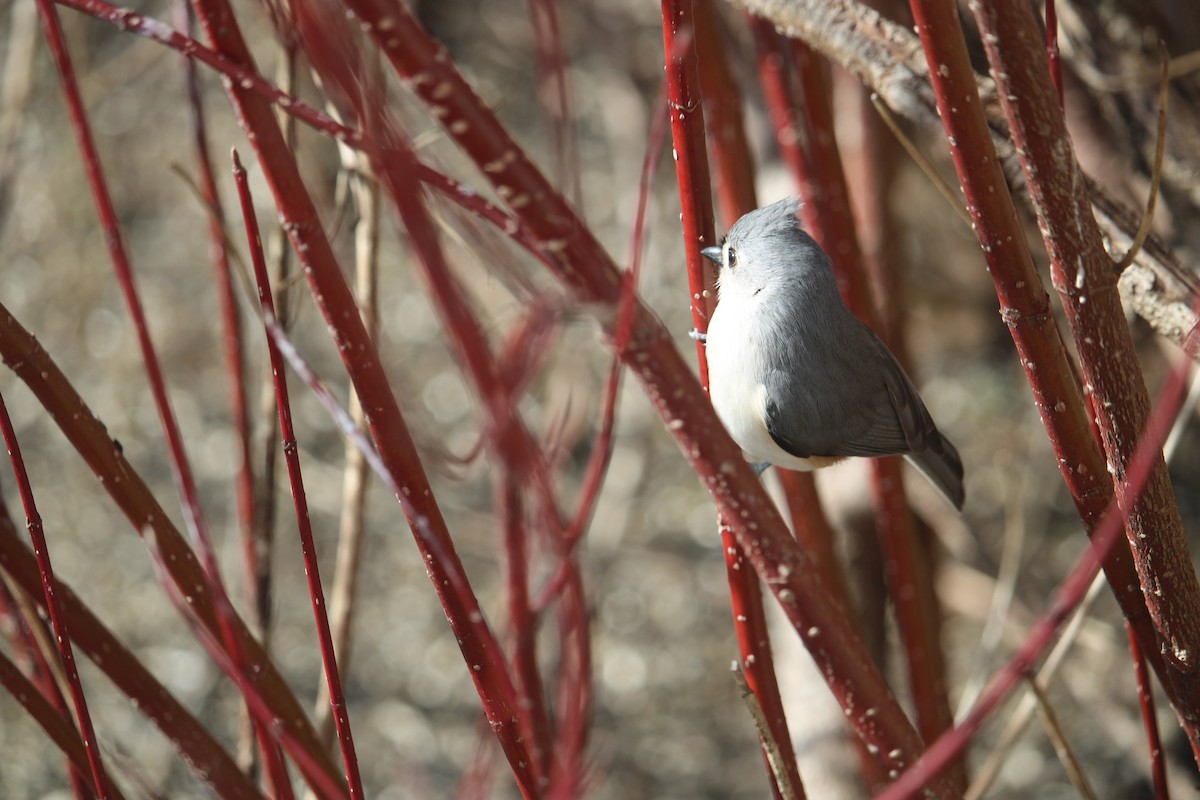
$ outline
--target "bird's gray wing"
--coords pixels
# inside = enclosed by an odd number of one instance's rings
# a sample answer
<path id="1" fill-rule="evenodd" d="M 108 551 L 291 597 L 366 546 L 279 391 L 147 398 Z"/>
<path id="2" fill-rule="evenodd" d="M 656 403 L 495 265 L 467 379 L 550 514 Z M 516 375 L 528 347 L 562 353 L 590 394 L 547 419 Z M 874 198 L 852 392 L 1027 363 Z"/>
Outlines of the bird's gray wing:
<path id="1" fill-rule="evenodd" d="M 824 389 L 808 385 L 798 392 L 796 378 L 779 370 L 769 371 L 764 380 L 767 391 L 765 419 L 768 432 L 781 448 L 801 458 L 816 456 L 879 456 L 910 453 L 924 449 L 928 438 L 936 429 L 920 397 L 894 357 L 870 330 L 863 326 L 855 332 L 863 346 L 857 349 L 857 358 L 849 358 L 842 362 L 845 368 L 829 375 Z M 779 398 L 798 398 L 802 400 L 786 414 Z"/>

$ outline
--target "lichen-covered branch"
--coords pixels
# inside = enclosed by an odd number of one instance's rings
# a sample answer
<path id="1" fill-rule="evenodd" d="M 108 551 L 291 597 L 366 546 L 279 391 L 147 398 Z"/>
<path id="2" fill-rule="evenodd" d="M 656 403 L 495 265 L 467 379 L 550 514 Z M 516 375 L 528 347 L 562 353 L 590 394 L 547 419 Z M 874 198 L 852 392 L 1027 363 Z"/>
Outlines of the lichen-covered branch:
<path id="1" fill-rule="evenodd" d="M 803 39 L 808 45 L 856 75 L 895 112 L 927 131 L 940 129 L 927 68 L 916 36 L 908 29 L 881 16 L 878 12 L 855 0 L 730 0 L 731 4 L 768 19 L 789 36 Z M 1153 326 L 1159 334 L 1178 344 L 1199 318 L 1186 300 L 1196 280 L 1180 270 L 1168 248 L 1152 236 L 1141 254 L 1123 276 L 1119 286 L 1137 313 Z M 1115 246 L 1133 240 L 1141 214 L 1130 214 L 1120 203 L 1089 183 L 1089 192 L 1103 236 Z M 1023 183 L 1003 118 L 990 77 L 974 76 L 983 101 L 993 141 L 1010 179 Z"/>

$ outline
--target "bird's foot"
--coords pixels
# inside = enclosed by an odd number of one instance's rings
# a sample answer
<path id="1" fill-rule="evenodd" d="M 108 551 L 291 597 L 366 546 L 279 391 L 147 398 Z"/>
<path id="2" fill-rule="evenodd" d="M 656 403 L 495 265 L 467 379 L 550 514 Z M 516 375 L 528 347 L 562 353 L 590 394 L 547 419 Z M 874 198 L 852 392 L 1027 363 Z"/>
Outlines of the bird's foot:
<path id="1" fill-rule="evenodd" d="M 696 341 L 703 343 L 706 343 L 707 339 L 707 334 L 695 329 L 689 330 L 689 337 Z"/>

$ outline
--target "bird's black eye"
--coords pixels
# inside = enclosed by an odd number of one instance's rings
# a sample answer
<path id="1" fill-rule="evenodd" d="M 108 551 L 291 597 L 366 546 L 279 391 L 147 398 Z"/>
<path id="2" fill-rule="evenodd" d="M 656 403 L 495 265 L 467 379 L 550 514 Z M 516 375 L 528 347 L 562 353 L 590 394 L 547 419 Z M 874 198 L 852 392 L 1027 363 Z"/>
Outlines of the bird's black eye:
<path id="1" fill-rule="evenodd" d="M 727 243 L 725 245 L 725 264 L 730 269 L 736 268 L 737 264 L 737 255 L 735 250 Z"/>

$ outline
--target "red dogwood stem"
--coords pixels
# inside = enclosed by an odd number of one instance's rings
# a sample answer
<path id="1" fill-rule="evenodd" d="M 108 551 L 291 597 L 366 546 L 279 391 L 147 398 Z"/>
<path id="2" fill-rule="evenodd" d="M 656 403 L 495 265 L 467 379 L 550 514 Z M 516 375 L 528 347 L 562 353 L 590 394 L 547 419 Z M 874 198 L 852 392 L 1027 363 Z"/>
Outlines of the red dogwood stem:
<path id="1" fill-rule="evenodd" d="M 1025 242 L 1023 231 L 991 138 L 953 0 L 913 0 L 910 4 L 930 68 L 929 75 L 965 200 L 999 299 L 1002 320 L 1007 324 L 1064 479 L 1089 534 L 1093 533 L 1113 495 L 1112 483 L 1106 478 L 1106 463 L 1092 434 L 1084 401 L 1051 310 L 1049 300 Z M 1104 572 L 1126 618 L 1135 629 L 1146 654 L 1161 675 L 1164 665 L 1130 552 L 1127 546 L 1116 546 L 1103 555 Z"/>
<path id="2" fill-rule="evenodd" d="M 332 640 L 302 475 L 282 357 L 273 339 L 268 338 L 267 343 L 272 374 L 274 379 L 282 448 L 285 459 L 296 513 L 300 543 L 334 722 L 341 748 L 351 800 L 360 800 L 364 794 L 349 718 Z M 264 313 L 275 314 L 275 306 L 247 175 L 235 150 L 232 155 L 234 174 L 242 209 L 260 303 Z"/>
<path id="3" fill-rule="evenodd" d="M 922 749 L 920 739 L 896 702 L 840 607 L 828 597 L 807 558 L 802 554 L 741 453 L 720 424 L 690 369 L 682 360 L 670 336 L 650 310 L 638 302 L 633 315 L 632 337 L 620 357 L 639 375 L 648 396 L 731 525 L 751 564 L 774 594 L 813 655 L 856 730 L 872 746 L 885 770 L 897 770 Z M 576 300 L 588 304 L 611 331 L 621 291 L 620 274 L 603 249 L 465 82 L 443 50 L 426 33 L 403 5 L 389 0 L 348 0 L 349 6 L 395 68 L 502 195 L 553 260 L 555 276 L 571 290 Z M 935 796 L 950 796 L 954 792 L 942 782 L 934 786 Z"/>
<path id="4" fill-rule="evenodd" d="M 721 152 L 725 172 L 721 182 L 727 207 L 733 199 L 727 196 L 740 187 L 752 188 L 750 162 L 745 146 L 737 147 L 733 140 L 740 128 L 740 116 L 724 63 L 723 52 L 715 35 L 715 18 L 708 0 L 664 0 L 661 7 L 667 77 L 668 108 L 673 140 L 677 182 L 682 209 L 683 242 L 694 316 L 699 298 L 705 301 L 706 316 L 698 330 L 705 330 L 716 303 L 715 268 L 699 251 L 715 241 L 710 174 L 708 167 L 703 98 L 729 116 L 712 120 L 723 136 L 713 152 Z M 778 785 L 779 777 L 771 772 L 772 786 L 777 798 L 792 793 L 802 797 L 804 792 L 789 732 L 775 671 L 769 631 L 757 575 L 745 568 L 745 553 L 723 519 L 717 519 L 725 557 L 734 623 L 743 674 L 763 713 L 770 735 L 778 746 L 788 792 Z M 710 81 L 703 87 L 699 70 L 698 47 L 707 42 L 714 46 L 703 53 Z M 700 348 L 699 365 L 702 385 L 707 389 L 707 360 L 705 348 Z M 728 162 L 744 153 L 741 170 Z M 721 94 L 705 97 L 707 88 L 722 88 Z"/>
<path id="5" fill-rule="evenodd" d="M 26 517 L 26 524 L 41 576 L 42 592 L 55 636 L 56 643 L 76 713 L 78 724 L 93 782 L 92 787 L 101 798 L 113 797 L 86 701 L 75 660 L 69 631 L 58 596 L 58 587 L 50 557 L 41 519 L 26 470 L 20 446 L 17 440 L 5 402 L 0 395 L 0 432 L 6 445 Z M 53 7 L 46 4 L 40 8 L 54 14 Z"/>
<path id="6" fill-rule="evenodd" d="M 1022 3 L 971 3 L 1022 166 L 1050 260 L 1052 278 L 1070 325 L 1118 504 L 1126 516 L 1126 534 L 1158 642 L 1142 642 L 1144 652 L 1159 643 L 1166 662 L 1165 678 L 1175 686 L 1175 706 L 1196 756 L 1200 757 L 1200 590 L 1164 459 L 1159 453 L 1143 491 L 1135 494 L 1129 485 L 1129 470 L 1138 439 L 1149 423 L 1150 399 L 1120 300 L 1113 262 L 1104 250 L 1082 173 L 1076 161 L 1034 13 Z"/>

